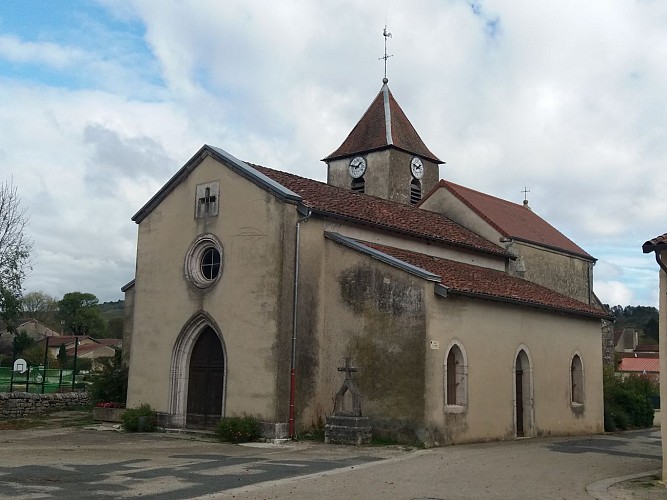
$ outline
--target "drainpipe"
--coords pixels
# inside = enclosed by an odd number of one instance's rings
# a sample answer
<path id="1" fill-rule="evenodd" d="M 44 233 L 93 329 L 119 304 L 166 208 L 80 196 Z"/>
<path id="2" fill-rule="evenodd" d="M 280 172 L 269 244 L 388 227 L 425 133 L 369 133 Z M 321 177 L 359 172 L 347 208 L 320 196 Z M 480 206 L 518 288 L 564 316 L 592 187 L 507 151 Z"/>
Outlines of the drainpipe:
<path id="1" fill-rule="evenodd" d="M 656 261 L 662 270 L 667 274 L 667 264 L 664 263 L 661 258 L 661 251 L 657 249 L 656 249 L 654 253 L 655 253 L 655 257 Z"/>
<path id="2" fill-rule="evenodd" d="M 295 425 L 294 421 L 295 405 L 295 393 L 296 379 L 295 375 L 296 363 L 297 329 L 298 303 L 299 267 L 300 245 L 300 227 L 301 223 L 305 223 L 311 216 L 311 210 L 299 204 L 297 208 L 298 213 L 303 214 L 303 217 L 299 218 L 296 223 L 295 250 L 294 280 L 293 303 L 293 328 L 291 346 L 290 388 L 289 421 L 289 434 L 290 438 L 295 438 Z"/>

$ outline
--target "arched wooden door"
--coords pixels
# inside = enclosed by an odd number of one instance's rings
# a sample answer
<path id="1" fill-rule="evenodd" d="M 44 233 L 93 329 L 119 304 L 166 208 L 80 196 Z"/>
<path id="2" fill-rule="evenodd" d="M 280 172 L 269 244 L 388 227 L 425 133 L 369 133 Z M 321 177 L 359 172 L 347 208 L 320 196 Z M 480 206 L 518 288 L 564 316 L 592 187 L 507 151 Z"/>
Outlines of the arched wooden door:
<path id="1" fill-rule="evenodd" d="M 224 384 L 224 354 L 220 340 L 212 328 L 206 327 L 195 343 L 190 359 L 189 370 L 187 413 L 187 426 L 198 428 L 214 428 L 221 418 Z"/>

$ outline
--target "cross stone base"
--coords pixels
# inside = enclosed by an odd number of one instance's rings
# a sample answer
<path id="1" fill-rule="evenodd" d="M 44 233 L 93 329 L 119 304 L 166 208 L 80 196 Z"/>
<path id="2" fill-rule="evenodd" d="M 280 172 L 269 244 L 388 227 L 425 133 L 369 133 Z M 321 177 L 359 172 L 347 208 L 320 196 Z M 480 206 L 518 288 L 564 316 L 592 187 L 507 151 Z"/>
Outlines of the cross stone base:
<path id="1" fill-rule="evenodd" d="M 367 417 L 360 417 L 344 415 L 334 415 L 326 418 L 325 433 L 325 444 L 337 444 L 360 445 L 370 444 L 371 440 L 371 432 L 370 419 Z"/>

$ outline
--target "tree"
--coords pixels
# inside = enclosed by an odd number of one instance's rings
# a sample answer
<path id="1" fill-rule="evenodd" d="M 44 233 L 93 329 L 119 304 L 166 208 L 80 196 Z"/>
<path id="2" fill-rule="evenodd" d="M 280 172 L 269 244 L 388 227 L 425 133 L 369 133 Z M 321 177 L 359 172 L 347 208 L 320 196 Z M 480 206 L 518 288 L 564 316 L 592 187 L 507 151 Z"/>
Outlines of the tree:
<path id="1" fill-rule="evenodd" d="M 61 344 L 61 345 L 58 352 L 57 359 L 59 364 L 61 368 L 65 368 L 67 364 L 67 354 L 65 344 Z"/>
<path id="2" fill-rule="evenodd" d="M 71 292 L 64 295 L 62 299 L 58 302 L 58 315 L 63 322 L 66 330 L 74 335 L 88 335 L 93 334 L 98 336 L 103 335 L 106 328 L 105 323 L 98 308 L 98 299 L 94 294 L 77 292 Z"/>
<path id="3" fill-rule="evenodd" d="M 21 301 L 23 316 L 33 318 L 49 326 L 54 326 L 55 320 L 55 315 L 57 311 L 57 299 L 41 291 L 34 291 L 24 295 Z"/>
<path id="4" fill-rule="evenodd" d="M 16 333 L 17 322 L 21 309 L 22 286 L 28 267 L 28 261 L 32 244 L 25 234 L 28 219 L 26 209 L 21 208 L 17 188 L 10 182 L 1 182 L 0 187 L 0 319 L 4 320 L 10 333 Z"/>
<path id="5" fill-rule="evenodd" d="M 33 339 L 29 337 L 25 331 L 22 331 L 15 335 L 14 342 L 14 350 L 16 355 L 18 356 L 28 349 L 32 347 L 35 343 Z"/>

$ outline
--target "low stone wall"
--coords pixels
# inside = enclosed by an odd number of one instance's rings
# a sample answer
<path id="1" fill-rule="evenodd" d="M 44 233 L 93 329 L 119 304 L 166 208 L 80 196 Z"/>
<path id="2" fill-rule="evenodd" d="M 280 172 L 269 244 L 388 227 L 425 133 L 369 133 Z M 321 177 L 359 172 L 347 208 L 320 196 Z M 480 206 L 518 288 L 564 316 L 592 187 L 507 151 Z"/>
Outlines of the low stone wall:
<path id="1" fill-rule="evenodd" d="M 8 419 L 19 418 L 51 411 L 68 407 L 89 404 L 89 395 L 85 392 L 77 392 L 46 394 L 36 394 L 21 392 L 14 392 L 10 393 L 0 393 L 0 419 Z"/>

